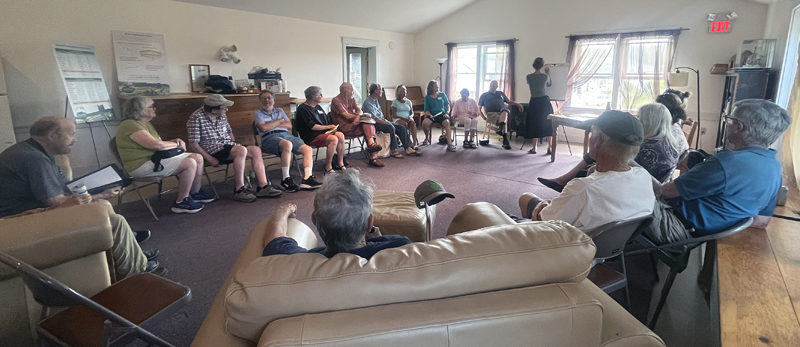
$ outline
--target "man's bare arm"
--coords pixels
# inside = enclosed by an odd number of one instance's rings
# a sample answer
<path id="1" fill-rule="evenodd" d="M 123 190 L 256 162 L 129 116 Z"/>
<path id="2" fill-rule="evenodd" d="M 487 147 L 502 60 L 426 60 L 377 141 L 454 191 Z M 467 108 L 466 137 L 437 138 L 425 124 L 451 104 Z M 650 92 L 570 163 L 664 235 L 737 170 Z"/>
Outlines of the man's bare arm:
<path id="1" fill-rule="evenodd" d="M 272 121 L 256 123 L 256 127 L 261 131 L 269 131 L 274 129 L 277 127 L 286 127 L 291 128 L 291 121 L 290 121 L 286 119 L 280 119 Z"/>
<path id="2" fill-rule="evenodd" d="M 674 182 L 670 182 L 661 186 L 661 197 L 664 198 L 668 198 L 666 199 L 680 197 L 681 195 Z"/>
<path id="3" fill-rule="evenodd" d="M 765 229 L 768 225 L 772 217 L 768 216 L 757 215 L 753 217 L 754 220 L 751 226 L 752 227 L 754 228 Z"/>

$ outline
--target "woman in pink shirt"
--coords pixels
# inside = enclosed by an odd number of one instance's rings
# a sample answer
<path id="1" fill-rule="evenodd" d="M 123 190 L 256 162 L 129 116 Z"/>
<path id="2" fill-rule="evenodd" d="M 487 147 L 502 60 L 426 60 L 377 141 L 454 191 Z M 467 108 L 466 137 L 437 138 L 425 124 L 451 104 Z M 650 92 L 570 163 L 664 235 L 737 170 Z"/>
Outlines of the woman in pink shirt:
<path id="1" fill-rule="evenodd" d="M 477 117 L 480 116 L 485 120 L 486 116 L 484 115 L 474 99 L 469 98 L 469 91 L 465 88 L 460 91 L 461 97 L 453 103 L 452 115 L 454 119 L 464 125 L 464 136 L 463 147 L 476 149 L 477 147 L 474 140 L 477 136 L 477 125 L 478 121 Z"/>

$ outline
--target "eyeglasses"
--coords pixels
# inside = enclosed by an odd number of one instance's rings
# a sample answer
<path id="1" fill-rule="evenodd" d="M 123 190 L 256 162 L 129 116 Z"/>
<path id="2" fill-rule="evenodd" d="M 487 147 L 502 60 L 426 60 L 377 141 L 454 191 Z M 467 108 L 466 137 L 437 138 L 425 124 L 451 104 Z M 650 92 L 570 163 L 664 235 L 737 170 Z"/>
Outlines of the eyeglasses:
<path id="1" fill-rule="evenodd" d="M 741 123 L 741 121 L 736 118 L 730 116 L 724 115 L 723 117 L 726 122 L 726 123 L 731 124 L 735 123 L 733 122 L 737 122 Z"/>
<path id="2" fill-rule="evenodd" d="M 153 104 L 154 105 L 150 105 L 145 108 L 149 108 L 155 110 L 156 108 L 157 107 Z"/>

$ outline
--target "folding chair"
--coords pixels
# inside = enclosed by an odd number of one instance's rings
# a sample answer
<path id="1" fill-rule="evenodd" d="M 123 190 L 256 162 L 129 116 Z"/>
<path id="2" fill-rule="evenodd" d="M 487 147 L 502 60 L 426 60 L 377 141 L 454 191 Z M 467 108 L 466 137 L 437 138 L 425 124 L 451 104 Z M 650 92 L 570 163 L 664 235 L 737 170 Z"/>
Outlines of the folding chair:
<path id="1" fill-rule="evenodd" d="M 140 273 L 119 281 L 90 298 L 86 297 L 43 272 L 5 253 L 0 252 L 0 261 L 15 270 L 33 294 L 35 300 L 44 306 L 42 312 L 42 319 L 37 328 L 40 341 L 65 346 L 124 345 L 131 342 L 137 337 L 150 344 L 162 346 L 173 346 L 169 343 L 139 326 L 152 321 L 155 317 L 169 315 L 176 312 L 191 300 L 191 290 L 183 285 L 149 273 Z M 50 307 L 70 307 L 53 315 L 49 315 Z"/>
<path id="2" fill-rule="evenodd" d="M 653 218 L 649 215 L 624 221 L 611 222 L 586 232 L 587 235 L 591 237 L 597 248 L 594 260 L 595 265 L 592 268 L 588 276 L 590 280 L 608 294 L 621 289 L 625 289 L 625 299 L 626 307 L 630 307 L 630 299 L 627 281 L 627 274 L 625 260 L 625 256 L 623 250 L 636 230 L 644 223 Z M 619 271 L 608 265 L 605 261 L 619 257 L 620 267 Z"/>
<path id="3" fill-rule="evenodd" d="M 219 160 L 219 167 L 215 167 L 211 166 L 208 162 L 204 160 L 204 165 L 203 170 L 209 186 L 210 186 L 215 196 L 219 196 L 214 184 L 210 178 L 210 174 L 212 174 L 224 171 L 224 175 L 223 182 L 227 181 L 229 177 L 228 175 L 230 164 L 232 164 L 234 160 L 229 160 Z M 208 167 L 215 168 L 209 172 Z M 224 168 L 220 167 L 224 164 Z"/>
<path id="4" fill-rule="evenodd" d="M 632 238 L 631 244 L 625 252 L 629 256 L 645 253 L 649 253 L 653 254 L 670 268 L 669 274 L 661 291 L 660 298 L 652 317 L 647 324 L 650 329 L 654 329 L 676 276 L 687 268 L 689 258 L 692 250 L 705 243 L 712 248 L 716 248 L 716 240 L 732 235 L 749 227 L 754 222 L 752 217 L 741 221 L 727 229 L 718 233 L 709 235 L 691 238 L 684 240 L 662 245 L 657 245 L 646 237 L 640 234 Z"/>
<path id="5" fill-rule="evenodd" d="M 145 200 L 139 189 L 152 185 L 158 185 L 158 198 L 160 199 L 162 194 L 170 191 L 171 190 L 163 191 L 163 180 L 167 177 L 131 177 L 132 181 L 132 185 L 139 198 L 145 205 L 148 210 L 151 214 L 155 221 L 159 220 L 152 207 L 149 202 L 149 198 Z M 112 137 L 109 144 L 112 153 L 119 164 L 122 165 L 122 161 L 117 148 L 116 141 L 116 137 Z M 120 205 L 122 200 L 123 195 L 128 192 L 124 191 L 118 196 L 118 205 Z"/>

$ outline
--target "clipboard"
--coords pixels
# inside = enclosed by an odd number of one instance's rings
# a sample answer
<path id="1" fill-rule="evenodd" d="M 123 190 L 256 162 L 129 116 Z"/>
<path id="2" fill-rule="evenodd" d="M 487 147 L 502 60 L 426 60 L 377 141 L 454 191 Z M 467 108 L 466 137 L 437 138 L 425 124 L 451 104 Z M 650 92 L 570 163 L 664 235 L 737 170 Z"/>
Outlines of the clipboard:
<path id="1" fill-rule="evenodd" d="M 71 187 L 75 185 L 85 185 L 90 194 L 98 194 L 110 188 L 119 186 L 121 187 L 125 187 L 131 184 L 132 180 L 129 175 L 115 164 L 113 163 L 77 178 L 67 183 L 67 187 Z"/>
<path id="2" fill-rule="evenodd" d="M 329 134 L 334 132 L 338 130 L 339 126 L 337 123 L 334 128 L 329 130 L 323 133 L 325 134 Z"/>

